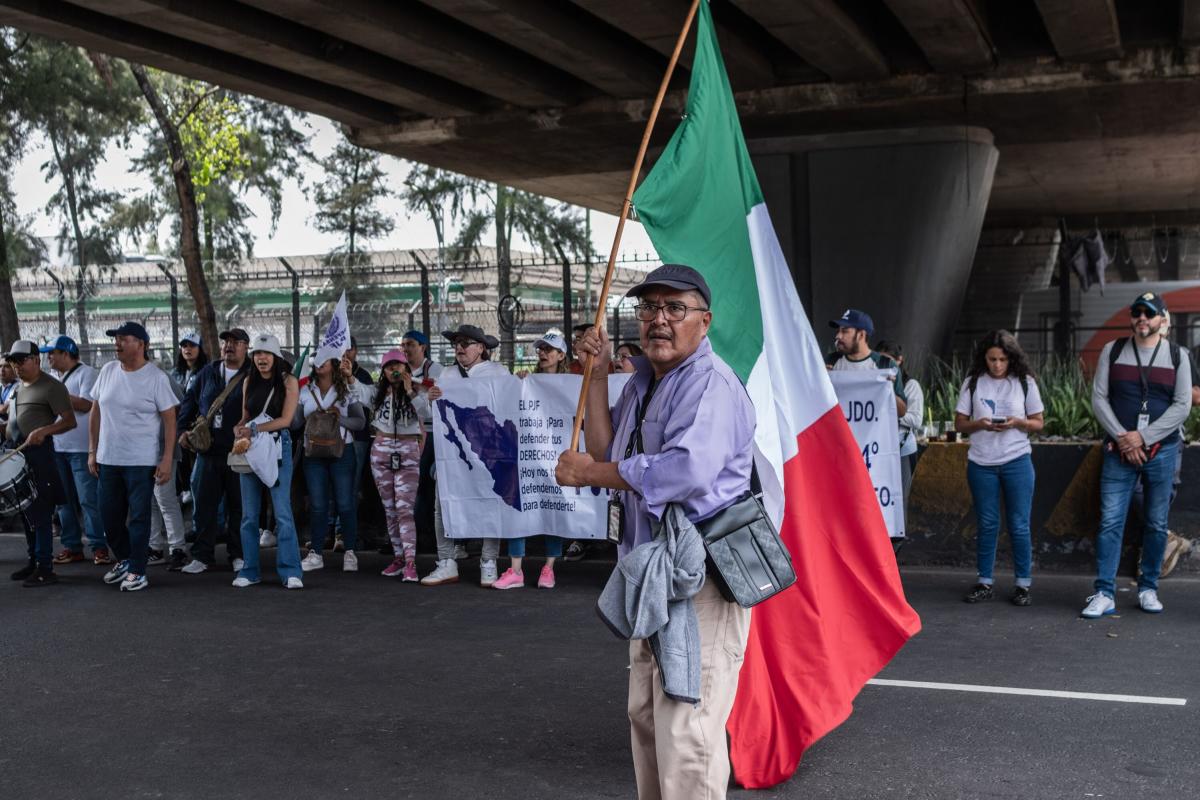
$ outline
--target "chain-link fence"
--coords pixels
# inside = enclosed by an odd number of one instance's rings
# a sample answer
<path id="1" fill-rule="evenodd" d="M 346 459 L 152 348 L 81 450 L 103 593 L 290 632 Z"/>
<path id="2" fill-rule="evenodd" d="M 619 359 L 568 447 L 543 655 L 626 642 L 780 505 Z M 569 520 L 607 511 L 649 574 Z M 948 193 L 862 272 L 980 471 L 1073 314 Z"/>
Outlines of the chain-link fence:
<path id="1" fill-rule="evenodd" d="M 454 354 L 439 332 L 465 323 L 475 325 L 502 340 L 515 365 L 534 362 L 533 342 L 552 328 L 570 335 L 569 326 L 594 320 L 606 263 L 603 257 L 571 264 L 526 254 L 514 255 L 509 264 L 511 299 L 499 296 L 500 272 L 493 248 L 481 248 L 473 260 L 439 264 L 437 250 L 385 251 L 361 255 L 352 262 L 316 256 L 251 259 L 207 265 L 205 270 L 220 330 L 239 326 L 254 336 L 269 332 L 296 355 L 320 339 L 342 290 L 346 292 L 351 331 L 359 344 L 359 360 L 369 368 L 411 328 L 429 332 L 436 359 L 448 364 Z M 64 332 L 78 341 L 85 361 L 97 365 L 113 358 L 106 331 L 131 318 L 146 326 L 157 358 L 165 362 L 174 358 L 179 337 L 197 329 L 197 320 L 181 262 L 167 259 L 136 261 L 107 266 L 19 269 L 12 282 L 23 337 L 45 342 Z M 618 303 L 624 292 L 660 263 L 652 257 L 630 256 L 618 261 L 606 311 L 610 332 L 618 341 L 637 337 L 637 326 L 630 310 Z"/>

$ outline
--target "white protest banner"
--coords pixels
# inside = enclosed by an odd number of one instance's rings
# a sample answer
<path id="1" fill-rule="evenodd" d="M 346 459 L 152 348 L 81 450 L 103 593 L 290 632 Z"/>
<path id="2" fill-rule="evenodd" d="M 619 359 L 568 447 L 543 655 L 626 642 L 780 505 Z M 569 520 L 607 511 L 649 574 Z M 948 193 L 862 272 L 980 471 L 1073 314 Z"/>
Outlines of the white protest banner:
<path id="1" fill-rule="evenodd" d="M 443 373 L 442 397 L 435 402 L 433 429 L 438 496 L 446 534 L 452 538 L 512 538 L 549 534 L 574 539 L 602 539 L 606 536 L 609 489 L 558 487 L 553 474 L 560 453 L 568 448 L 582 377 L 574 375 L 530 375 L 523 379 L 512 376 L 464 379 L 447 378 Z M 609 376 L 609 399 L 615 402 L 629 376 L 624 374 Z"/>
<path id="2" fill-rule="evenodd" d="M 864 461 L 870 475 L 890 537 L 901 538 L 905 536 L 905 524 L 899 450 L 898 425 L 894 384 L 889 378 L 896 370 L 833 370 L 829 374 L 843 413 L 861 450 Z"/>

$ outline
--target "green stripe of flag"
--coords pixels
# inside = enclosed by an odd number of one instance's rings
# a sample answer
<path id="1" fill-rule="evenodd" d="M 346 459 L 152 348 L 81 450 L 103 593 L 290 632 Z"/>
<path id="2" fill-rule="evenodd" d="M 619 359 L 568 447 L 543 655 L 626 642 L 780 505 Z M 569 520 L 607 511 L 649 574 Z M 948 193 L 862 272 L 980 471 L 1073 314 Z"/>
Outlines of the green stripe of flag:
<path id="1" fill-rule="evenodd" d="M 701 272 L 712 288 L 714 320 L 709 336 L 716 352 L 746 381 L 763 348 L 763 334 L 755 271 L 747 224 L 748 212 L 764 201 L 741 130 L 729 81 L 721 58 L 708 3 L 702 1 L 697 16 L 697 44 L 685 115 L 658 161 L 632 197 L 637 219 L 643 224 L 663 262 L 688 264 Z"/>

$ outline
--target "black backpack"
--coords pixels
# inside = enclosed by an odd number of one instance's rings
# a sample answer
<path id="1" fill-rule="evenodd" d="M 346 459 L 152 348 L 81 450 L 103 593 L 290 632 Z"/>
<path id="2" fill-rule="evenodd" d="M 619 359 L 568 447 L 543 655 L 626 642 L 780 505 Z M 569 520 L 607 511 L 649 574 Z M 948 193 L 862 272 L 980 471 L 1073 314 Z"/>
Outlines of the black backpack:
<path id="1" fill-rule="evenodd" d="M 1110 376 L 1113 367 L 1117 362 L 1126 345 L 1129 341 L 1129 337 L 1120 337 L 1114 341 L 1109 353 L 1108 363 Z M 1178 370 L 1181 362 L 1181 349 L 1179 345 L 1172 341 L 1168 341 L 1173 368 Z"/>

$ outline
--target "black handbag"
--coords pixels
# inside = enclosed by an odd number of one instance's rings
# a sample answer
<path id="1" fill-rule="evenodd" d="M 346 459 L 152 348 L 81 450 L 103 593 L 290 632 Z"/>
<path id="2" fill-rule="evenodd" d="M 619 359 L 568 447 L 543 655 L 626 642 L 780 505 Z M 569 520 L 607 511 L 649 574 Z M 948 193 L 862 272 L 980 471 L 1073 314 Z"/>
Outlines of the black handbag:
<path id="1" fill-rule="evenodd" d="M 709 519 L 695 525 L 705 545 L 709 574 L 724 598 L 745 608 L 750 608 L 779 593 L 797 581 L 790 554 L 761 503 L 761 489 L 756 468 L 752 467 L 751 491 L 736 502 Z"/>

